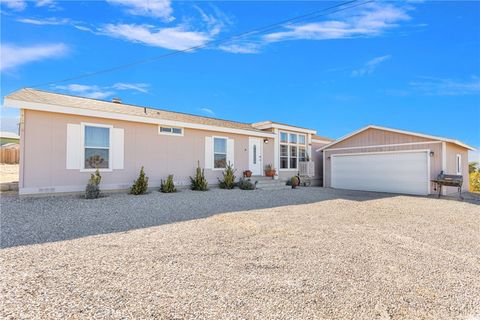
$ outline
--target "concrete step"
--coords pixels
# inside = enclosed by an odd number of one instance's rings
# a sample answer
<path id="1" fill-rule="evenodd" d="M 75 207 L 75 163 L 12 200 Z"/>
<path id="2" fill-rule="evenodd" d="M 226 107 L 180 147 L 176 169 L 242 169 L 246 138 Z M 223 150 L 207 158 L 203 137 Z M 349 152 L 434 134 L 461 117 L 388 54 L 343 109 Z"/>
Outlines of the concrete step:
<path id="1" fill-rule="evenodd" d="M 264 190 L 284 190 L 291 189 L 291 186 L 281 185 L 278 185 L 274 186 L 264 186 L 258 187 L 257 185 L 257 189 Z"/>

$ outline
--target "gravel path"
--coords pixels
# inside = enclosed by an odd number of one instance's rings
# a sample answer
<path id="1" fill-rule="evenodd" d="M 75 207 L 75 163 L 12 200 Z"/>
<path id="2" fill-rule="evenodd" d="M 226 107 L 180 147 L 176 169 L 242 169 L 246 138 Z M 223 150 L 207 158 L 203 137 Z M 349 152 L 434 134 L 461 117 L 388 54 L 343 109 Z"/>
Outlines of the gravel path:
<path id="1" fill-rule="evenodd" d="M 261 191 L 249 192 L 216 190 L 208 193 L 185 192 L 174 195 L 153 194 L 135 198 L 119 194 L 88 202 L 74 197 L 30 199 L 2 197 L 2 219 L 6 214 L 9 237 L 24 223 L 29 226 L 19 231 L 23 235 L 13 242 L 4 237 L 6 245 L 59 240 L 61 236 L 44 234 L 45 230 L 64 231 L 63 237 L 76 239 L 2 249 L 0 318 L 58 319 L 62 318 L 161 319 L 207 319 L 246 318 L 271 319 L 478 319 L 480 312 L 480 206 L 473 203 L 404 196 L 382 196 L 366 193 L 342 192 L 317 188 L 299 190 Z M 85 236 L 86 227 L 77 236 L 66 235 L 86 224 L 89 229 L 100 223 L 93 236 Z M 262 209 L 213 215 L 226 209 L 240 210 L 242 206 Z M 20 214 L 19 221 L 12 221 L 18 207 L 27 208 L 30 212 Z M 53 227 L 31 223 L 29 218 L 40 221 L 45 217 Z M 114 232 L 127 227 L 140 229 L 106 234 L 109 224 Z M 25 237 L 26 232 L 36 233 L 35 226 L 40 228 L 40 236 Z"/>

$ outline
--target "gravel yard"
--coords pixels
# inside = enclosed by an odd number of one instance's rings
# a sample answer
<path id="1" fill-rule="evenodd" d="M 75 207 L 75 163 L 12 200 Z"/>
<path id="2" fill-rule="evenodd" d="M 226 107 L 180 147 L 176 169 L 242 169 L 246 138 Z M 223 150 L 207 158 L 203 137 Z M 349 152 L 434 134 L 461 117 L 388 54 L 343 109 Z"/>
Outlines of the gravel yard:
<path id="1" fill-rule="evenodd" d="M 173 319 L 193 318 L 210 319 L 238 318 L 279 319 L 480 319 L 480 207 L 479 203 L 428 198 L 339 191 L 317 188 L 304 188 L 297 190 L 262 191 L 214 190 L 206 193 L 186 191 L 175 194 L 161 194 L 157 192 L 137 197 L 117 193 L 94 201 L 72 196 L 21 199 L 15 196 L 3 196 L 1 200 L 2 261 L 0 318 L 64 319 L 95 318 L 130 319 L 160 318 Z"/>

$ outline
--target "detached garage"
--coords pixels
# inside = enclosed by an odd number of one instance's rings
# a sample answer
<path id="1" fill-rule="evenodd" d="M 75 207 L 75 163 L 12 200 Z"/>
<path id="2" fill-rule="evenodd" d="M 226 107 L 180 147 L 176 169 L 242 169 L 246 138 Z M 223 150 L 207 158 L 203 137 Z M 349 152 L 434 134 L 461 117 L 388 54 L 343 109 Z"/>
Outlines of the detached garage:
<path id="1" fill-rule="evenodd" d="M 464 182 L 461 189 L 468 191 L 468 150 L 475 149 L 456 140 L 432 136 L 399 130 L 375 126 L 368 126 L 331 143 L 316 151 L 323 153 L 324 173 L 324 186 L 333 188 L 419 195 L 427 195 L 435 192 L 436 186 L 430 181 L 443 171 L 447 174 L 463 175 Z M 454 188 L 445 188 L 444 193 L 457 192 Z"/>

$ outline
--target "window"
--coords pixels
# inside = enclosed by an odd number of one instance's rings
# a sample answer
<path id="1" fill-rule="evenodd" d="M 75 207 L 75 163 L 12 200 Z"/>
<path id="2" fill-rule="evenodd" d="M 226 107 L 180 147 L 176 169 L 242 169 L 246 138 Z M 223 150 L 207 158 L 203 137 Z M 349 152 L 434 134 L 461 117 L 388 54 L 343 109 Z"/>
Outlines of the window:
<path id="1" fill-rule="evenodd" d="M 297 167 L 297 153 L 298 147 L 296 146 L 290 146 L 290 169 L 296 169 Z"/>
<path id="2" fill-rule="evenodd" d="M 298 161 L 306 161 L 307 157 L 306 146 L 306 135 L 294 133 L 280 132 L 280 169 L 298 169 Z"/>
<path id="3" fill-rule="evenodd" d="M 299 135 L 299 144 L 300 144 L 304 145 L 306 141 L 306 139 L 305 135 Z"/>
<path id="4" fill-rule="evenodd" d="M 458 154 L 456 156 L 456 173 L 457 175 L 461 175 L 462 173 L 462 163 L 461 156 L 462 155 Z"/>
<path id="5" fill-rule="evenodd" d="M 225 138 L 219 138 L 215 137 L 214 140 L 214 167 L 215 169 L 220 168 L 226 168 L 227 162 L 227 139 Z"/>
<path id="6" fill-rule="evenodd" d="M 299 161 L 306 161 L 306 148 L 304 146 L 300 146 L 299 149 Z"/>
<path id="7" fill-rule="evenodd" d="M 295 143 L 296 145 L 297 141 L 297 134 L 290 134 L 289 137 L 290 137 L 289 142 L 291 143 Z"/>
<path id="8" fill-rule="evenodd" d="M 106 169 L 110 168 L 110 128 L 106 127 L 89 125 L 84 125 L 84 169 Z"/>
<path id="9" fill-rule="evenodd" d="M 183 135 L 183 130 L 182 128 L 170 127 L 166 127 L 160 126 L 159 129 L 159 134 L 176 135 Z"/>
<path id="10" fill-rule="evenodd" d="M 283 169 L 288 169 L 288 146 L 286 145 L 280 145 L 280 168 Z"/>
<path id="11" fill-rule="evenodd" d="M 253 146 L 253 164 L 256 164 L 257 156 L 257 147 L 255 143 Z"/>

